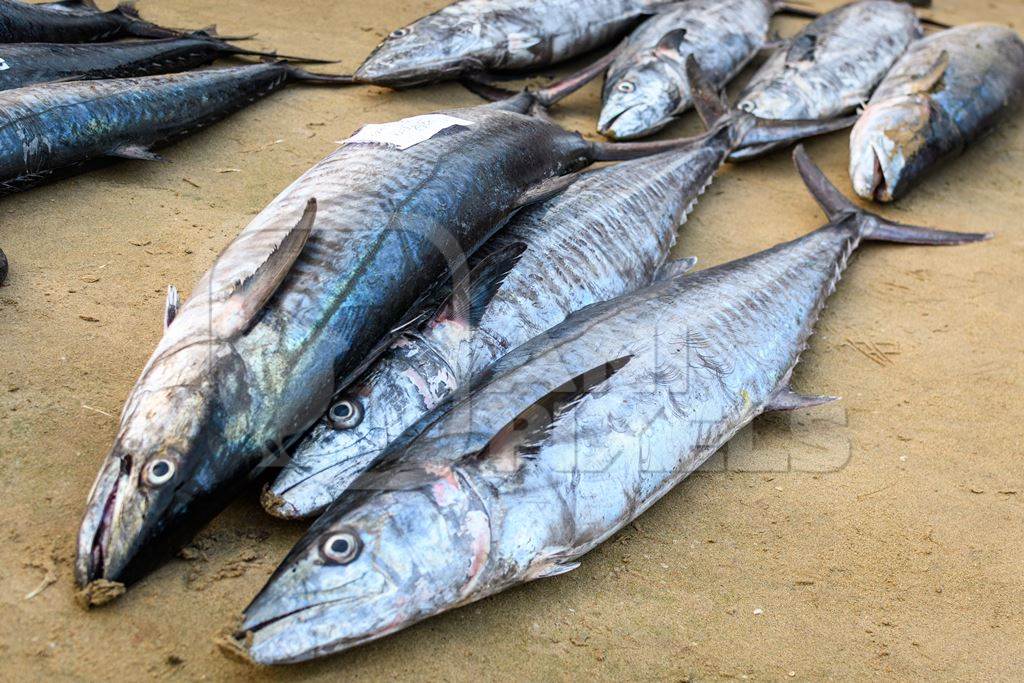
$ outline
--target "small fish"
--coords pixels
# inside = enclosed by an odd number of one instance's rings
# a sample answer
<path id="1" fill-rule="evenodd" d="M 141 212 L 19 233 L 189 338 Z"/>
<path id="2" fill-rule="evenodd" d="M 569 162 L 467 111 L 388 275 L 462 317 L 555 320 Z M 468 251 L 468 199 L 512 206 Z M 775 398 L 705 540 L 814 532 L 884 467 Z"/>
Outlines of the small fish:
<path id="1" fill-rule="evenodd" d="M 320 63 L 322 61 L 286 56 L 279 56 L 272 52 L 263 52 L 237 47 L 214 37 L 200 33 L 186 37 L 90 44 L 16 43 L 0 45 L 0 90 L 8 90 L 36 84 L 60 81 L 125 78 L 185 71 L 208 64 L 221 57 L 230 56 L 254 56 L 285 59 L 294 62 Z"/>
<path id="2" fill-rule="evenodd" d="M 465 279 L 464 304 L 454 299 L 420 327 L 408 329 L 363 379 L 346 391 L 296 449 L 281 475 L 264 493 L 263 504 L 270 513 L 283 518 L 307 517 L 323 510 L 378 458 L 390 441 L 460 386 L 471 384 L 478 375 L 508 351 L 559 322 L 576 310 L 648 284 L 670 251 L 680 219 L 684 220 L 731 150 L 749 138 L 780 134 L 774 126 L 741 112 L 732 112 L 699 70 L 692 55 L 687 57 L 688 76 L 695 84 L 695 99 L 710 132 L 691 146 L 588 173 L 557 197 L 521 213 L 485 248 L 489 255 Z M 820 130 L 817 122 L 802 130 L 788 122 L 780 133 L 797 138 Z M 551 262 L 551 253 L 562 254 L 560 262 Z"/>
<path id="3" fill-rule="evenodd" d="M 944 232 L 895 224 L 860 210 L 843 198 L 799 149 L 797 159 L 806 181 L 832 222 L 805 237 L 719 267 L 665 281 L 584 310 L 502 358 L 476 387 L 461 391 L 405 433 L 356 487 L 362 492 L 334 503 L 295 547 L 246 610 L 235 647 L 259 664 L 293 663 L 335 653 L 397 631 L 423 619 L 531 580 L 567 573 L 579 566 L 580 558 L 632 521 L 703 463 L 735 433 L 761 413 L 817 406 L 835 398 L 797 394 L 789 383 L 817 319 L 852 253 L 866 240 L 930 244 L 959 244 L 986 238 L 982 235 Z"/>
<path id="4" fill-rule="evenodd" d="M 411 117 L 400 121 L 364 126 L 334 152 L 285 189 L 225 250 L 183 304 L 176 303 L 162 339 L 126 402 L 114 445 L 100 469 L 79 534 L 75 576 L 88 595 L 90 586 L 132 582 L 186 541 L 323 415 L 333 398 L 376 359 L 404 329 L 423 316 L 418 299 L 446 277 L 518 210 L 562 192 L 575 178 L 574 173 L 595 161 L 627 159 L 677 148 L 693 141 L 617 144 L 588 141 L 539 114 L 530 115 L 536 100 L 525 92 L 508 101 Z M 291 76 L 291 67 L 268 65 L 225 71 L 266 68 L 283 80 Z M 166 108 L 197 108 L 178 96 L 165 101 Z M 142 122 L 162 133 L 152 120 L 161 109 Z M 119 106 L 110 110 L 131 112 L 138 108 Z"/>
<path id="5" fill-rule="evenodd" d="M 690 109 L 693 103 L 685 70 L 686 55 L 695 56 L 711 83 L 721 89 L 767 44 L 770 21 L 776 6 L 769 0 L 690 0 L 668 8 L 648 19 L 631 34 L 608 71 L 603 91 L 603 105 L 598 126 L 599 132 L 614 139 L 632 139 L 652 134 L 669 124 L 674 117 Z"/>
<path id="6" fill-rule="evenodd" d="M 851 112 L 867 101 L 876 86 L 911 43 L 923 35 L 920 22 L 910 4 L 888 0 L 860 0 L 827 13 L 809 24 L 789 42 L 788 46 L 772 55 L 756 73 L 740 95 L 737 106 L 743 110 L 766 119 L 827 119 Z M 750 148 L 733 155 L 734 159 L 759 155 L 771 148 Z"/>
<path id="7" fill-rule="evenodd" d="M 39 184 L 56 176 L 80 171 L 89 162 L 105 158 L 160 160 L 152 148 L 179 138 L 218 121 L 262 97 L 296 81 L 322 84 L 349 83 L 347 78 L 308 73 L 283 61 L 186 73 L 120 79 L 50 83 L 0 92 L 0 194 L 8 194 Z"/>
<path id="8" fill-rule="evenodd" d="M 992 24 L 969 24 L 935 34 L 916 42 L 891 70 L 874 95 L 851 134 L 850 176 L 856 193 L 866 199 L 888 202 L 903 196 L 920 178 L 940 162 L 961 153 L 965 147 L 989 131 L 1024 99 L 1024 43 L 1015 31 Z"/>
<path id="9" fill-rule="evenodd" d="M 160 27 L 142 20 L 131 3 L 123 3 L 108 12 L 101 11 L 91 0 L 72 0 L 64 2 L 33 4 L 16 0 L 0 0 L 0 43 L 40 42 L 59 43 L 74 43 L 108 41 L 130 36 L 150 38 L 171 37 L 181 35 L 180 31 Z"/>
<path id="10" fill-rule="evenodd" d="M 538 69 L 585 53 L 617 40 L 641 19 L 658 11 L 673 0 L 515 0 L 460 0 L 389 34 L 354 74 L 357 81 L 397 88 L 410 87 L 477 74 Z"/>

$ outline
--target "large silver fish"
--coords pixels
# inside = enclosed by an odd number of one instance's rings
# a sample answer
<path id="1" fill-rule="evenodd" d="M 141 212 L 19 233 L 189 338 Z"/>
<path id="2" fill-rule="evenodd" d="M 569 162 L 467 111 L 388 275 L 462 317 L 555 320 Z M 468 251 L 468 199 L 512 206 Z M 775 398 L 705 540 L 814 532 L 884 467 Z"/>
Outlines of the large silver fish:
<path id="1" fill-rule="evenodd" d="M 669 124 L 674 117 L 690 109 L 693 103 L 685 68 L 686 55 L 694 55 L 710 82 L 719 89 L 729 82 L 766 44 L 775 3 L 768 0 L 690 0 L 670 7 L 648 19 L 631 34 L 608 70 L 603 92 L 603 106 L 597 127 L 601 133 L 614 139 L 631 139 L 651 134 Z"/>
<path id="2" fill-rule="evenodd" d="M 934 34 L 914 44 L 892 69 L 875 93 L 851 135 L 850 175 L 855 192 L 863 198 L 886 202 L 901 197 L 926 173 L 943 160 L 961 153 L 966 146 L 990 130 L 1024 98 L 1024 43 L 1014 30 L 991 24 L 970 24 Z"/>
<path id="3" fill-rule="evenodd" d="M 459 0 L 390 34 L 354 73 L 357 81 L 393 87 L 409 87 L 481 73 L 538 69 L 582 54 L 617 40 L 639 21 L 673 0 L 487 0 Z"/>
<path id="4" fill-rule="evenodd" d="M 290 518 L 314 515 L 340 496 L 398 435 L 457 388 L 466 385 L 503 354 L 565 318 L 568 313 L 647 284 L 673 244 L 676 227 L 702 193 L 729 152 L 748 138 L 755 140 L 784 133 L 793 139 L 822 129 L 819 123 L 775 125 L 741 112 L 730 112 L 688 55 L 687 66 L 695 86 L 695 100 L 711 131 L 691 147 L 589 173 L 559 196 L 518 216 L 488 249 L 503 256 L 496 265 L 491 257 L 478 267 L 481 275 L 469 278 L 467 301 L 457 316 L 448 305 L 420 329 L 410 329 L 364 379 L 347 391 L 299 446 L 275 483 L 265 491 L 264 506 L 274 515 Z M 524 244 L 525 254 L 508 250 Z M 561 261 L 552 261 L 551 254 L 560 254 Z"/>
<path id="5" fill-rule="evenodd" d="M 756 73 L 740 95 L 737 106 L 741 109 L 767 119 L 827 119 L 853 111 L 866 102 L 877 85 L 910 44 L 922 35 L 921 25 L 912 7 L 907 3 L 888 0 L 861 0 L 832 11 L 813 21 L 792 39 L 788 47 L 772 55 Z M 749 148 L 732 155 L 737 158 L 762 154 L 767 148 Z"/>
<path id="6" fill-rule="evenodd" d="M 719 267 L 666 281 L 608 302 L 595 304 L 502 358 L 474 390 L 462 391 L 407 432 L 366 479 L 356 483 L 365 492 L 345 498 L 328 509 L 293 550 L 245 612 L 239 646 L 258 664 L 295 662 L 344 650 L 523 582 L 571 571 L 585 554 L 643 512 L 702 463 L 743 426 L 763 412 L 812 406 L 832 399 L 797 395 L 790 386 L 791 376 L 818 317 L 851 255 L 864 239 L 939 245 L 982 240 L 983 235 L 941 232 L 895 224 L 858 210 L 833 188 L 801 151 L 797 155 L 804 176 L 832 222 L 800 239 Z"/>
<path id="7" fill-rule="evenodd" d="M 76 576 L 80 584 L 133 581 L 226 505 L 236 491 L 285 444 L 302 434 L 323 415 L 337 387 L 387 346 L 381 343 L 414 307 L 415 300 L 522 207 L 560 191 L 572 180 L 566 176 L 594 161 L 664 151 L 681 143 L 591 143 L 542 117 L 525 114 L 535 101 L 524 93 L 506 102 L 413 117 L 389 124 L 366 126 L 286 189 L 228 246 L 182 306 L 170 305 L 170 324 L 124 407 L 115 443 L 94 484 L 79 537 Z"/>

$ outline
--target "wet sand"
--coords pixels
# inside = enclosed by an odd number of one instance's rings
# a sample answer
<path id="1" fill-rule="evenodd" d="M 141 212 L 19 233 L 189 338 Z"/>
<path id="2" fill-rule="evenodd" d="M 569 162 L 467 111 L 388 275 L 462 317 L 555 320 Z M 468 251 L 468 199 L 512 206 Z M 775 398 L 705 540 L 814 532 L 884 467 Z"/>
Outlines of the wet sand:
<path id="1" fill-rule="evenodd" d="M 74 603 L 71 559 L 83 502 L 115 432 L 120 406 L 161 334 L 163 297 L 170 282 L 187 293 L 219 252 L 272 197 L 364 122 L 379 122 L 479 101 L 455 85 L 399 93 L 369 87 L 333 91 L 298 85 L 164 151 L 173 163 L 127 162 L 0 201 L 0 244 L 12 262 L 0 299 L 0 679 L 352 680 L 403 677 L 446 680 L 608 678 L 709 679 L 1024 678 L 1024 582 L 1024 407 L 1024 298 L 1024 129 L 1019 115 L 884 214 L 901 221 L 999 233 L 991 243 L 953 249 L 869 245 L 855 258 L 796 374 L 798 390 L 842 396 L 842 402 L 794 416 L 761 418 L 711 463 L 566 575 L 526 586 L 426 622 L 378 643 L 313 664 L 265 671 L 224 658 L 212 641 L 252 597 L 303 530 L 264 515 L 254 495 L 239 501 L 200 534 L 190 560 L 174 559 L 108 607 L 86 613 Z M 218 24 L 225 34 L 258 33 L 257 45 L 343 60 L 338 68 L 351 70 L 387 31 L 444 3 L 440 0 L 270 2 L 266 0 L 142 0 L 143 16 L 173 26 Z M 784 155 L 723 171 L 682 231 L 676 255 L 698 255 L 705 268 L 803 234 L 823 221 Z M 933 15 L 947 21 L 1024 22 L 1020 0 L 937 0 Z M 832 179 L 847 191 L 845 134 L 810 143 L 809 150 Z M 593 133 L 599 88 L 591 86 L 555 112 L 564 125 Z M 664 135 L 698 130 L 690 115 Z M 783 21 L 781 31 L 790 34 L 799 22 Z"/>

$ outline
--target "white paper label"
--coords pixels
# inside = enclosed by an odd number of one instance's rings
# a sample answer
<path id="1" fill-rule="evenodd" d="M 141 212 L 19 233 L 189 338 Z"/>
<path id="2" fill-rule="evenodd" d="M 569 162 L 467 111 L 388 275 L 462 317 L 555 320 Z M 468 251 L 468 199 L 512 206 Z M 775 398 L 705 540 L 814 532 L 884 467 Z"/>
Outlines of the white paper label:
<path id="1" fill-rule="evenodd" d="M 370 143 L 390 145 L 404 150 L 432 138 L 442 131 L 458 126 L 471 127 L 473 122 L 442 114 L 431 114 L 416 116 L 385 124 L 367 124 L 350 138 L 344 141 L 344 144 Z"/>

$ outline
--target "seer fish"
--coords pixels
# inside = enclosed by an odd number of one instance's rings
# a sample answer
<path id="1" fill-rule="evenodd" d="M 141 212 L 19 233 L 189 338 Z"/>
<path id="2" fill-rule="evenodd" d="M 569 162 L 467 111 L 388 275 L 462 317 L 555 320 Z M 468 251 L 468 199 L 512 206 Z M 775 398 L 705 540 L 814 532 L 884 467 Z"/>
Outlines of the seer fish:
<path id="1" fill-rule="evenodd" d="M 106 158 L 159 159 L 152 148 L 175 140 L 222 119 L 294 81 L 321 84 L 348 83 L 348 78 L 309 73 L 282 61 L 185 73 L 109 80 L 49 83 L 0 92 L 0 194 L 8 194 L 34 186 L 58 176 L 81 171 L 87 163 Z"/>
<path id="2" fill-rule="evenodd" d="M 419 318 L 416 297 L 461 265 L 464 254 L 474 251 L 519 209 L 560 192 L 576 178 L 572 174 L 595 161 L 624 159 L 673 149 L 693 141 L 618 144 L 589 142 L 540 115 L 528 115 L 536 100 L 524 92 L 510 101 L 413 117 L 388 124 L 364 126 L 341 147 L 282 192 L 223 252 L 186 301 L 169 311 L 166 332 L 125 404 L 114 445 L 95 480 L 79 536 L 75 571 L 84 604 L 100 603 L 140 576 L 174 550 L 233 499 L 240 488 L 323 415 L 332 398 L 384 351 L 403 326 Z"/>
<path id="3" fill-rule="evenodd" d="M 490 73 L 539 69 L 577 56 L 616 41 L 642 19 L 671 4 L 671 0 L 510 0 L 460 0 L 390 33 L 356 71 L 355 78 L 359 82 L 397 88 L 402 88 Z"/>
<path id="4" fill-rule="evenodd" d="M 888 202 L 903 196 L 924 175 L 942 161 L 960 154 L 969 144 L 993 129 L 1024 97 L 1024 43 L 1016 32 L 996 25 L 979 23 L 962 26 L 934 34 L 915 43 L 893 68 L 879 87 L 851 134 L 850 176 L 856 193 L 866 199 Z"/>
<path id="5" fill-rule="evenodd" d="M 922 36 L 921 25 L 912 7 L 906 3 L 887 0 L 861 0 L 834 10 L 813 21 L 792 39 L 787 47 L 773 54 L 756 73 L 739 97 L 737 107 L 763 119 L 827 119 L 848 113 L 865 103 L 878 83 L 911 43 Z M 734 159 L 757 156 L 773 147 L 743 149 L 733 155 Z"/>
<path id="6" fill-rule="evenodd" d="M 296 449 L 281 474 L 265 492 L 262 500 L 269 513 L 288 519 L 317 514 L 338 497 L 376 460 L 393 439 L 459 387 L 468 385 L 499 357 L 583 307 L 631 291 L 650 282 L 674 243 L 675 231 L 707 186 L 730 151 L 749 137 L 780 134 L 779 128 L 741 112 L 730 112 L 688 56 L 688 78 L 697 85 L 697 104 L 710 132 L 692 146 L 588 173 L 558 197 L 522 213 L 486 248 L 499 255 L 498 264 L 487 258 L 478 268 L 481 276 L 468 275 L 468 306 L 446 305 L 422 327 L 408 330 L 365 377 L 347 391 Z M 802 130 L 794 124 L 784 124 L 781 132 L 794 139 L 819 132 L 822 124 L 812 123 Z M 551 253 L 563 254 L 564 268 L 551 263 Z M 519 244 L 526 253 L 513 251 Z"/>
<path id="7" fill-rule="evenodd" d="M 180 35 L 179 31 L 160 27 L 140 19 L 138 13 L 130 3 L 119 4 L 115 9 L 105 12 L 99 9 L 89 0 L 72 0 L 68 2 L 33 4 L 16 0 L 0 0 L 0 43 L 38 42 L 49 43 L 74 43 L 108 41 L 131 36 L 149 38 L 159 38 Z"/>
<path id="8" fill-rule="evenodd" d="M 338 652 L 400 630 L 415 622 L 531 580 L 563 574 L 579 566 L 580 558 L 628 524 L 702 464 L 735 433 L 761 413 L 817 406 L 835 399 L 797 394 L 790 386 L 793 371 L 850 256 L 864 240 L 944 245 L 978 241 L 986 235 L 941 232 L 892 223 L 856 208 L 838 192 L 798 148 L 797 161 L 806 182 L 831 219 L 828 225 L 802 238 L 722 266 L 656 283 L 648 288 L 588 308 L 505 356 L 473 390 L 461 391 L 403 435 L 374 470 L 356 484 L 364 493 L 335 503 L 313 525 L 246 610 L 236 643 L 221 646 L 261 664 L 293 663 Z"/>
<path id="9" fill-rule="evenodd" d="M 0 90 L 8 90 L 36 84 L 60 81 L 126 78 L 185 71 L 211 63 L 220 57 L 237 56 L 253 56 L 285 59 L 295 62 L 321 63 L 321 60 L 276 55 L 276 53 L 250 50 L 232 45 L 217 38 L 198 33 L 187 37 L 105 43 L 85 44 L 17 43 L 0 45 Z"/>

